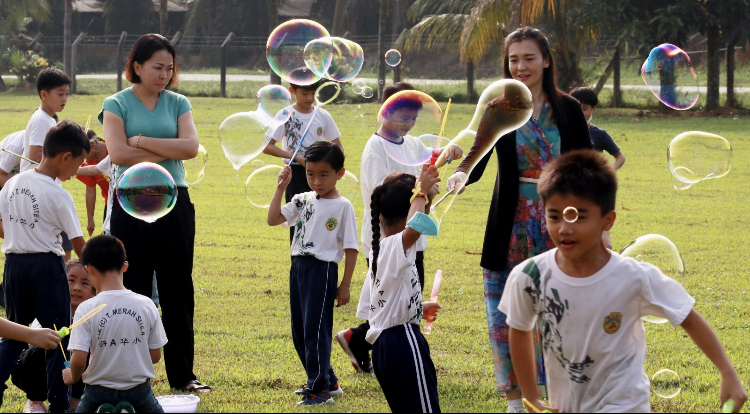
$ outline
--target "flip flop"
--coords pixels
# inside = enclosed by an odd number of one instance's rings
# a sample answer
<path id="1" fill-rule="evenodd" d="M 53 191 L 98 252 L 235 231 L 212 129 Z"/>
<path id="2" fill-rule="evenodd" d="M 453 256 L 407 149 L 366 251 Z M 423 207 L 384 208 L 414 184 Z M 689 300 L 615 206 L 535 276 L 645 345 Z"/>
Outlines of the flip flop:
<path id="1" fill-rule="evenodd" d="M 181 389 L 180 391 L 193 393 L 200 394 L 208 393 L 212 391 L 209 386 L 203 384 L 197 380 L 192 380 Z M 190 387 L 191 384 L 194 387 Z"/>

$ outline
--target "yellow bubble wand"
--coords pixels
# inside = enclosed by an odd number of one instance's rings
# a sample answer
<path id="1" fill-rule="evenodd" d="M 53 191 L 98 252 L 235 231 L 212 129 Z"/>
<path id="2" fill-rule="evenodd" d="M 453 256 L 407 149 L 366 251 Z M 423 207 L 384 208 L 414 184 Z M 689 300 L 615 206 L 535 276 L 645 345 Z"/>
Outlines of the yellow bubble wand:
<path id="1" fill-rule="evenodd" d="M 84 133 L 87 134 L 90 128 L 91 119 L 91 115 L 89 115 L 86 122 L 84 129 Z"/>
<path id="2" fill-rule="evenodd" d="M 10 154 L 27 161 L 36 165 L 40 164 L 39 163 L 21 155 L 8 150 L 4 148 L 2 148 L 2 151 Z"/>
<path id="3" fill-rule="evenodd" d="M 68 335 L 69 335 L 71 330 L 79 326 L 87 321 L 93 317 L 107 307 L 106 303 L 98 306 L 89 312 L 80 319 L 74 323 L 69 327 L 64 327 L 59 330 L 58 333 L 63 338 Z"/>

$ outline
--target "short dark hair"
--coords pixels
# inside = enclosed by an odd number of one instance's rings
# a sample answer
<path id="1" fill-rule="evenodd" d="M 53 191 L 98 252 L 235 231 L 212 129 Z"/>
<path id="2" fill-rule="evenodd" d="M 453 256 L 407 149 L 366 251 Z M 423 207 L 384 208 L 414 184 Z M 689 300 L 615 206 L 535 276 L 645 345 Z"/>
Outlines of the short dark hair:
<path id="1" fill-rule="evenodd" d="M 550 197 L 554 195 L 570 195 L 592 201 L 600 207 L 604 215 L 615 209 L 616 197 L 618 182 L 614 167 L 601 154 L 593 150 L 586 149 L 568 152 L 555 159 L 544 168 L 537 186 L 538 193 L 543 203 Z"/>
<path id="2" fill-rule="evenodd" d="M 64 120 L 49 130 L 45 138 L 43 149 L 43 156 L 52 158 L 62 153 L 69 152 L 75 157 L 79 157 L 81 154 L 90 152 L 91 146 L 89 139 L 81 126 L 74 122 L 69 120 Z"/>
<path id="3" fill-rule="evenodd" d="M 72 80 L 66 73 L 59 69 L 51 67 L 50 68 L 46 68 L 39 72 L 36 78 L 36 84 L 38 93 L 40 96 L 42 91 L 50 92 L 53 89 L 66 85 L 72 85 Z"/>
<path id="4" fill-rule="evenodd" d="M 402 91 L 409 90 L 417 90 L 414 86 L 406 82 L 397 82 L 393 84 L 386 86 L 383 91 L 383 96 L 382 98 L 384 102 L 389 98 L 395 94 Z"/>
<path id="5" fill-rule="evenodd" d="M 326 162 L 337 172 L 344 168 L 345 156 L 342 150 L 336 145 L 327 141 L 317 141 L 306 150 L 305 159 L 306 162 L 319 162 L 323 161 Z"/>
<path id="6" fill-rule="evenodd" d="M 310 85 L 300 85 L 292 83 L 290 83 L 290 87 L 295 91 L 299 89 L 301 89 L 305 91 L 316 91 L 323 85 L 324 81 L 325 80 L 321 79 L 316 82 Z"/>
<path id="7" fill-rule="evenodd" d="M 92 265 L 98 271 L 102 273 L 110 271 L 120 271 L 127 259 L 125 248 L 122 242 L 117 237 L 106 235 L 101 235 L 92 238 L 86 243 L 83 249 L 81 260 L 84 266 Z"/>
<path id="8" fill-rule="evenodd" d="M 179 71 L 175 48 L 167 38 L 159 34 L 150 33 L 142 36 L 136 41 L 131 50 L 125 66 L 125 75 L 127 80 L 133 84 L 137 84 L 141 82 L 140 78 L 135 72 L 135 63 L 143 64 L 147 61 L 152 58 L 155 53 L 161 50 L 166 50 L 173 56 L 173 73 L 172 77 L 166 85 L 165 89 L 178 85 L 178 75 Z"/>
<path id="9" fill-rule="evenodd" d="M 579 87 L 572 90 L 570 94 L 582 104 L 588 105 L 595 108 L 598 104 L 598 96 L 594 91 L 587 87 Z"/>

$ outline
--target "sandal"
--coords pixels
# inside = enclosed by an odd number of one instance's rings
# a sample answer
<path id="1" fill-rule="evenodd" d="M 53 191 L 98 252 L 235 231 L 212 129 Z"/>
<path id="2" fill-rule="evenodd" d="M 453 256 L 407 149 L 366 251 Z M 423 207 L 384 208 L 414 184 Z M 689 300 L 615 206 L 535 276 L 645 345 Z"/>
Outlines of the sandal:
<path id="1" fill-rule="evenodd" d="M 194 393 L 199 394 L 210 393 L 212 389 L 208 386 L 203 384 L 197 380 L 192 380 L 185 385 L 180 391 Z"/>

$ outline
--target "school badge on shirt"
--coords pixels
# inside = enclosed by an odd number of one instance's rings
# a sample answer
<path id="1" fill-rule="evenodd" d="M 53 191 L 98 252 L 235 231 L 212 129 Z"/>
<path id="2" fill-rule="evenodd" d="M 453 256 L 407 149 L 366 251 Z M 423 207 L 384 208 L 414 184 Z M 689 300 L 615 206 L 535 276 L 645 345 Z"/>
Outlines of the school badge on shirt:
<path id="1" fill-rule="evenodd" d="M 338 225 L 338 221 L 335 218 L 331 218 L 327 220 L 326 224 L 326 228 L 328 231 L 332 231 L 336 229 Z"/>
<path id="2" fill-rule="evenodd" d="M 324 135 L 323 134 L 323 129 L 322 127 L 318 127 L 317 131 L 317 135 L 320 136 Z"/>
<path id="3" fill-rule="evenodd" d="M 608 334 L 612 334 L 616 333 L 619 329 L 621 325 L 622 318 L 622 314 L 617 312 L 613 312 L 605 318 L 603 327 L 605 332 Z"/>

